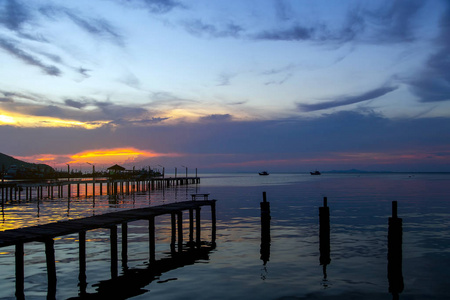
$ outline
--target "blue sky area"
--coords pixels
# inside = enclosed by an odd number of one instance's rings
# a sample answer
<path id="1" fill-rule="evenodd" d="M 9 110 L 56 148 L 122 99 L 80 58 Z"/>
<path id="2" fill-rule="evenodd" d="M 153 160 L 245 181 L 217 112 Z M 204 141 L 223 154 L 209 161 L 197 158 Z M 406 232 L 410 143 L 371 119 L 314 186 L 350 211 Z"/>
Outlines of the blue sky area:
<path id="1" fill-rule="evenodd" d="M 89 168 L 88 161 L 103 166 L 115 163 L 131 166 L 164 166 L 168 169 L 184 166 L 209 171 L 298 171 L 342 169 L 409 171 L 450 171 L 450 1 L 441 0 L 391 0 L 387 1 L 339 0 L 229 0 L 225 1 L 143 0 L 36 0 L 30 1 L 0 0 L 0 152 L 32 162 L 43 162 L 56 167 L 65 167 L 67 163 L 83 168 Z"/>

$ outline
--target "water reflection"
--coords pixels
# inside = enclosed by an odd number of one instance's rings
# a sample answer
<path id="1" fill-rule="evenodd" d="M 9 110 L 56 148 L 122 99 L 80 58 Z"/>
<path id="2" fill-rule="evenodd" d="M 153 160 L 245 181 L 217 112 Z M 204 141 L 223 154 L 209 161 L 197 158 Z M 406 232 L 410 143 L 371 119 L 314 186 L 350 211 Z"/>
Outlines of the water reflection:
<path id="1" fill-rule="evenodd" d="M 145 287 L 155 280 L 159 279 L 162 274 L 176 269 L 195 264 L 198 260 L 209 261 L 209 253 L 214 249 L 214 245 L 210 246 L 204 246 L 200 248 L 187 249 L 183 252 L 177 253 L 165 258 L 151 262 L 146 268 L 128 268 L 124 270 L 122 274 L 111 279 L 107 280 L 101 281 L 93 285 L 96 289 L 96 293 L 90 293 L 86 292 L 86 286 L 85 277 L 83 277 L 84 281 L 80 283 L 79 297 L 68 298 L 71 299 L 126 299 L 149 292 Z"/>

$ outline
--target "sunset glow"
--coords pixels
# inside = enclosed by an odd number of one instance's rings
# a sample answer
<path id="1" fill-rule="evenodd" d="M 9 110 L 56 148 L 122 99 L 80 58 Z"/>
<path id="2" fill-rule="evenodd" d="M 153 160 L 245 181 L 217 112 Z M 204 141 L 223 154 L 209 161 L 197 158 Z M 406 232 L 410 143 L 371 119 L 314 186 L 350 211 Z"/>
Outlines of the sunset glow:
<path id="1" fill-rule="evenodd" d="M 96 129 L 110 122 L 107 121 L 84 122 L 72 120 L 65 120 L 57 118 L 36 116 L 28 116 L 20 114 L 9 114 L 4 112 L 0 116 L 0 125 L 11 125 L 16 127 L 29 128 L 43 127 L 47 128 L 51 127 L 56 128 L 60 127 L 63 128 L 69 128 L 71 127 L 89 129 Z"/>

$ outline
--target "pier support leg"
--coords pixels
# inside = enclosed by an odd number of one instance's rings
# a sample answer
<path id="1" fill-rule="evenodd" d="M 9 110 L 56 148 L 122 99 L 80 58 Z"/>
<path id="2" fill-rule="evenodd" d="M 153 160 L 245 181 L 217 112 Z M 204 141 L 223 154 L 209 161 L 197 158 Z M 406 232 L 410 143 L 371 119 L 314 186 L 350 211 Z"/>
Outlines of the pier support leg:
<path id="1" fill-rule="evenodd" d="M 197 248 L 200 248 L 201 246 L 201 219 L 200 215 L 201 209 L 202 208 L 198 207 L 196 209 L 196 244 Z"/>
<path id="2" fill-rule="evenodd" d="M 15 294 L 17 299 L 25 299 L 24 290 L 24 245 L 23 243 L 19 243 L 15 245 L 15 261 L 16 265 L 15 270 L 16 274 L 16 290 Z"/>
<path id="3" fill-rule="evenodd" d="M 111 277 L 113 278 L 117 278 L 118 272 L 118 257 L 117 238 L 117 225 L 116 227 L 115 225 L 111 227 L 110 232 L 111 252 Z"/>
<path id="4" fill-rule="evenodd" d="M 180 211 L 177 213 L 178 221 L 178 252 L 180 252 L 181 253 L 183 249 L 183 224 L 182 215 L 182 211 Z"/>
<path id="5" fill-rule="evenodd" d="M 86 231 L 80 231 L 79 234 L 79 283 L 80 295 L 82 296 L 86 294 L 86 290 L 87 284 L 86 279 Z"/>
<path id="6" fill-rule="evenodd" d="M 192 247 L 193 243 L 194 227 L 193 209 L 191 207 L 189 210 L 189 243 Z"/>
<path id="7" fill-rule="evenodd" d="M 211 205 L 211 217 L 212 227 L 211 238 L 212 246 L 215 247 L 216 245 L 216 212 L 215 203 L 214 201 Z"/>
<path id="8" fill-rule="evenodd" d="M 57 283 L 56 272 L 55 254 L 54 249 L 54 241 L 51 237 L 45 241 L 45 249 L 46 257 L 48 284 L 48 298 L 50 299 L 54 299 L 56 294 L 56 281 Z"/>
<path id="9" fill-rule="evenodd" d="M 121 230 L 122 228 L 122 251 L 121 255 L 122 259 L 122 267 L 124 270 L 128 269 L 127 263 L 128 251 L 128 241 L 127 243 L 128 237 L 128 233 L 127 235 L 128 227 L 128 223 L 124 222 L 122 225 Z"/>
<path id="10" fill-rule="evenodd" d="M 149 253 L 150 259 L 149 257 L 150 262 L 154 262 L 155 260 L 155 221 L 154 217 L 151 217 L 149 220 Z"/>
<path id="11" fill-rule="evenodd" d="M 172 254 L 173 253 L 175 253 L 176 234 L 176 224 L 175 213 L 171 213 L 171 242 L 170 246 Z"/>

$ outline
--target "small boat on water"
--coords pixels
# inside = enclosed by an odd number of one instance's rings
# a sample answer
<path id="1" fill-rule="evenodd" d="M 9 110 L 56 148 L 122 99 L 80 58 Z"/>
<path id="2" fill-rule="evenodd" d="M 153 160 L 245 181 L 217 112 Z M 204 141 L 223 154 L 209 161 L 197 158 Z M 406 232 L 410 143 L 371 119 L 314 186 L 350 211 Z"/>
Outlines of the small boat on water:
<path id="1" fill-rule="evenodd" d="M 312 175 L 321 175 L 321 173 L 320 172 L 316 170 L 317 171 L 311 172 L 309 173 Z"/>
<path id="2" fill-rule="evenodd" d="M 266 171 L 262 171 L 264 172 L 259 172 L 259 175 L 264 176 L 268 175 L 270 174 Z"/>

